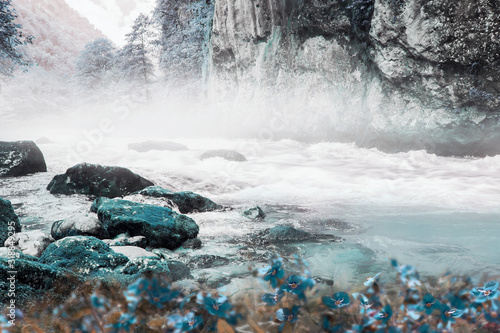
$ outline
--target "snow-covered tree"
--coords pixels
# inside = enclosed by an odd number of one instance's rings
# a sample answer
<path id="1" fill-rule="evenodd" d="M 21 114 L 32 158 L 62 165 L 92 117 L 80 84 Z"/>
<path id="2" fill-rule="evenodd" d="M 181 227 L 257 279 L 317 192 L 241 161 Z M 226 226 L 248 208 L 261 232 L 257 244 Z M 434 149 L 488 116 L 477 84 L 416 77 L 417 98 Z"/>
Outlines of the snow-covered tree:
<path id="1" fill-rule="evenodd" d="M 200 80 L 202 76 L 204 64 L 208 54 L 208 46 L 214 7 L 211 0 L 157 0 L 155 11 L 155 18 L 161 26 L 161 32 L 160 43 L 161 47 L 160 62 L 160 66 L 164 72 L 167 79 L 183 83 L 190 80 Z"/>
<path id="2" fill-rule="evenodd" d="M 116 52 L 116 48 L 110 40 L 105 38 L 99 38 L 91 42 L 87 43 L 77 59 L 76 66 L 77 76 L 81 84 L 88 87 L 95 87 L 104 85 L 114 79 L 114 72 L 113 74 Z"/>
<path id="3" fill-rule="evenodd" d="M 148 16 L 140 14 L 135 21 L 131 32 L 125 36 L 127 43 L 119 52 L 117 58 L 117 62 L 121 77 L 122 77 L 129 81 L 139 82 L 146 85 L 149 83 L 154 71 L 154 67 L 150 57 L 151 50 L 154 42 L 155 32 L 151 29 L 152 23 Z"/>
<path id="4" fill-rule="evenodd" d="M 13 22 L 17 16 L 15 9 L 12 7 L 11 0 L 0 0 L 0 74 L 7 75 L 11 74 L 16 65 L 27 65 L 25 58 L 19 50 L 19 46 L 27 44 L 32 42 L 32 37 L 30 36 L 24 37 L 21 30 L 22 26 Z"/>

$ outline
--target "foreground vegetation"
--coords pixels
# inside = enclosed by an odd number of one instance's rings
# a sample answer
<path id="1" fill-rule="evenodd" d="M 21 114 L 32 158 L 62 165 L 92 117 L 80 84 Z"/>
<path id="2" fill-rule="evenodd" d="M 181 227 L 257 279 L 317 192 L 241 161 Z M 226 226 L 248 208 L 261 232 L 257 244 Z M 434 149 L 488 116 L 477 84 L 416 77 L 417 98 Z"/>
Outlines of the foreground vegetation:
<path id="1" fill-rule="evenodd" d="M 213 332 L 418 332 L 500 332 L 500 305 L 497 281 L 490 281 L 474 286 L 470 278 L 453 276 L 448 273 L 430 283 L 423 283 L 415 267 L 391 260 L 391 267 L 397 271 L 398 281 L 382 284 L 383 274 L 379 273 L 367 279 L 363 285 L 349 291 L 336 289 L 334 285 L 319 284 L 313 279 L 306 262 L 295 256 L 290 258 L 274 257 L 268 267 L 253 271 L 255 277 L 269 288 L 268 293 L 260 293 L 257 288 L 251 288 L 226 296 L 225 289 L 189 291 L 158 276 L 141 278 L 126 287 L 114 282 L 84 285 L 65 300 L 54 305 L 54 300 L 28 305 L 23 313 L 18 310 L 16 326 L 9 326 L 7 317 L 1 317 L 2 332 Z"/>

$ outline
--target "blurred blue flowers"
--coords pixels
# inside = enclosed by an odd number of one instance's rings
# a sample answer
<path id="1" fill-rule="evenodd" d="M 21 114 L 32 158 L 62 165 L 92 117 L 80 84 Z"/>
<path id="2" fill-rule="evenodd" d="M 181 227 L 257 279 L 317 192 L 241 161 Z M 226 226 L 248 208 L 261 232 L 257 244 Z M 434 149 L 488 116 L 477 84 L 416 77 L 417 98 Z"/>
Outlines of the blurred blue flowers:
<path id="1" fill-rule="evenodd" d="M 346 306 L 350 304 L 350 299 L 348 294 L 344 292 L 338 292 L 333 295 L 333 297 L 328 297 L 326 296 L 322 297 L 322 301 L 325 305 L 331 309 L 335 309 L 340 308 Z"/>
<path id="2" fill-rule="evenodd" d="M 283 279 L 285 272 L 282 268 L 282 260 L 283 259 L 279 258 L 278 259 L 274 259 L 271 261 L 271 265 L 260 270 L 261 274 L 263 274 L 263 279 L 266 281 L 270 281 L 272 287 L 275 288 L 278 286 L 279 280 Z"/>
<path id="3" fill-rule="evenodd" d="M 487 283 L 486 283 L 484 287 L 473 288 L 470 292 L 475 298 L 474 301 L 478 303 L 482 303 L 490 299 L 496 299 L 498 296 L 498 291 L 499 283 L 495 281 L 491 281 Z"/>

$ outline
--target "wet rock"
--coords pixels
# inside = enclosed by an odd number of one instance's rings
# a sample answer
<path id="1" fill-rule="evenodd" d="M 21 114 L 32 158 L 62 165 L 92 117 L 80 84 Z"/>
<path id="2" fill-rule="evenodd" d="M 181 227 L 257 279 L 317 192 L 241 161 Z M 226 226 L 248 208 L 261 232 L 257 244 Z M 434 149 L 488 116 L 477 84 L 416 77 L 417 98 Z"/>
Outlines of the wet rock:
<path id="1" fill-rule="evenodd" d="M 39 230 L 34 230 L 32 231 L 24 232 L 20 232 L 8 238 L 5 242 L 5 246 L 13 247 L 23 252 L 24 254 L 36 257 L 40 257 L 44 251 L 54 240 L 51 236 Z"/>
<path id="2" fill-rule="evenodd" d="M 71 236 L 93 236 L 97 238 L 102 238 L 106 237 L 106 233 L 97 217 L 93 215 L 74 215 L 74 216 L 66 218 L 67 219 L 54 222 L 51 229 L 51 233 L 52 237 L 56 240 Z"/>
<path id="3" fill-rule="evenodd" d="M 148 246 L 159 248 L 175 249 L 181 246 L 183 242 L 189 239 L 195 238 L 199 232 L 199 228 L 195 221 L 184 215 L 178 214 L 169 208 L 136 203 L 130 201 L 114 199 L 99 198 L 94 201 L 90 211 L 97 213 L 98 217 L 107 233 L 111 237 L 115 237 L 121 234 L 126 233 L 132 236 L 145 236 L 147 241 Z"/>
<path id="4" fill-rule="evenodd" d="M 331 235 L 312 233 L 307 232 L 302 230 L 296 229 L 290 226 L 281 225 L 268 229 L 266 229 L 255 234 L 250 236 L 247 242 L 254 244 L 258 244 L 262 245 L 269 244 L 290 243 L 310 241 L 323 240 L 339 241 L 341 238 Z"/>
<path id="5" fill-rule="evenodd" d="M 228 265 L 231 261 L 228 259 L 220 256 L 214 255 L 200 255 L 190 258 L 187 262 L 187 266 L 193 269 L 211 268 L 215 267 Z"/>
<path id="6" fill-rule="evenodd" d="M 126 256 L 115 252 L 106 244 L 100 240 L 94 237 L 76 236 L 72 236 L 61 239 L 49 245 L 42 255 L 39 260 L 40 263 L 50 265 L 54 268 L 67 269 L 83 275 L 98 275 L 101 273 L 109 273 L 118 267 L 126 265 L 129 260 Z"/>
<path id="7" fill-rule="evenodd" d="M 155 257 L 138 257 L 131 260 L 121 271 L 122 274 L 133 275 L 162 275 L 171 281 L 176 281 L 188 278 L 190 278 L 190 270 L 186 265 L 180 262 L 172 260 L 165 260 Z"/>
<path id="8" fill-rule="evenodd" d="M 267 216 L 266 215 L 259 206 L 257 206 L 252 208 L 251 208 L 243 212 L 244 215 L 249 218 L 253 220 L 258 219 L 263 219 Z"/>
<path id="9" fill-rule="evenodd" d="M 9 236 L 13 235 L 13 234 L 21 231 L 21 227 L 18 216 L 15 214 L 14 210 L 10 201 L 0 198 L 0 245 L 3 245 Z"/>
<path id="10" fill-rule="evenodd" d="M 124 255 L 131 260 L 140 257 L 153 257 L 157 258 L 159 257 L 156 253 L 150 252 L 142 248 L 135 246 L 110 246 L 113 251 Z"/>
<path id="11" fill-rule="evenodd" d="M 152 150 L 167 151 L 177 151 L 188 150 L 188 147 L 180 143 L 169 141 L 147 141 L 139 143 L 130 143 L 128 146 L 129 150 L 134 150 L 140 152 L 147 152 Z"/>
<path id="12" fill-rule="evenodd" d="M 130 237 L 127 235 L 120 235 L 112 239 L 103 239 L 103 241 L 107 244 L 111 246 L 132 246 L 136 247 L 145 248 L 147 247 L 147 241 L 145 237 L 144 236 L 140 236 Z"/>
<path id="13" fill-rule="evenodd" d="M 242 162 L 247 161 L 246 157 L 240 153 L 232 150 L 209 150 L 202 154 L 200 158 L 203 160 L 205 159 L 218 157 L 231 161 Z"/>
<path id="14" fill-rule="evenodd" d="M 181 246 L 185 249 L 200 249 L 202 246 L 202 242 L 199 238 L 195 238 L 185 241 Z"/>
<path id="15" fill-rule="evenodd" d="M 17 177 L 39 172 L 46 172 L 47 169 L 43 154 L 38 147 L 33 141 L 26 141 L 8 142 L 0 141 L 0 177 Z"/>
<path id="16" fill-rule="evenodd" d="M 47 188 L 52 194 L 64 194 L 68 195 L 75 194 L 81 194 L 106 197 L 112 198 L 126 195 L 143 189 L 154 184 L 148 180 L 132 172 L 128 169 L 121 167 L 100 166 L 96 164 L 80 163 L 68 169 L 65 174 L 56 175 L 50 183 Z"/>
<path id="17" fill-rule="evenodd" d="M 198 194 L 189 191 L 177 192 L 175 193 L 163 188 L 156 186 L 152 186 L 140 191 L 139 194 L 150 197 L 159 198 L 163 198 L 169 200 L 178 208 L 180 213 L 185 214 L 187 213 L 213 211 L 223 208 L 211 200 Z"/>
<path id="18" fill-rule="evenodd" d="M 70 271 L 58 269 L 49 264 L 40 263 L 35 260 L 29 260 L 25 258 L 16 259 L 11 261 L 7 258 L 0 258 L 0 288 L 5 291 L 9 290 L 10 281 L 6 279 L 11 278 L 9 271 L 16 271 L 15 278 L 16 300 L 16 304 L 22 304 L 26 302 L 33 301 L 34 296 L 38 295 L 39 291 L 42 295 L 45 291 L 49 290 L 69 288 L 79 281 L 78 277 Z M 11 299 L 6 291 L 0 294 L 0 303 L 3 304 Z M 67 295 L 71 290 L 66 290 Z"/>

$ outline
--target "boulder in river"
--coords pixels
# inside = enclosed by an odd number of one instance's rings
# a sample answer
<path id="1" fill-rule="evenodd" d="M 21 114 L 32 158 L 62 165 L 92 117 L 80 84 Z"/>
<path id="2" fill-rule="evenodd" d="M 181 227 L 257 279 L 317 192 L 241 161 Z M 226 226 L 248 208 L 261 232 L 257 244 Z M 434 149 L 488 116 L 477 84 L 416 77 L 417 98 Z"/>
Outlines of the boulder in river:
<path id="1" fill-rule="evenodd" d="M 254 245 L 259 245 L 291 243 L 303 242 L 318 241 L 330 240 L 331 241 L 338 241 L 342 239 L 332 235 L 325 234 L 311 233 L 301 230 L 295 228 L 290 226 L 283 225 L 279 225 L 272 228 L 263 230 L 252 235 L 251 235 L 247 241 L 248 242 Z"/>
<path id="2" fill-rule="evenodd" d="M 200 158 L 203 160 L 205 159 L 218 157 L 231 161 L 242 162 L 247 161 L 246 157 L 240 153 L 236 151 L 232 150 L 225 150 L 221 149 L 219 150 L 209 150 L 202 154 Z"/>
<path id="3" fill-rule="evenodd" d="M 130 143 L 128 146 L 129 150 L 134 150 L 140 152 L 147 152 L 152 150 L 165 151 L 176 151 L 189 150 L 188 147 L 180 143 L 169 141 L 147 141 L 139 143 Z"/>
<path id="4" fill-rule="evenodd" d="M 83 275 L 97 275 L 100 273 L 109 273 L 118 267 L 126 265 L 129 259 L 122 254 L 116 253 L 106 244 L 100 240 L 94 237 L 76 236 L 72 236 L 61 239 L 49 245 L 42 255 L 39 260 L 40 263 L 50 265 L 55 268 L 71 270 Z"/>
<path id="5" fill-rule="evenodd" d="M 128 169 L 122 167 L 110 166 L 103 166 L 95 164 L 82 163 L 74 166 L 68 169 L 65 174 L 56 175 L 49 184 L 47 188 L 52 194 L 63 194 L 67 195 L 76 194 L 81 194 L 106 197 L 111 198 L 127 195 L 141 190 L 154 184 L 148 180 L 132 172 Z"/>
<path id="6" fill-rule="evenodd" d="M 21 231 L 21 226 L 18 217 L 15 213 L 13 208 L 11 202 L 0 197 L 0 246 L 3 246 L 8 237 L 12 236 L 16 233 Z"/>
<path id="7" fill-rule="evenodd" d="M 91 207 L 91 211 L 97 213 L 98 217 L 107 233 L 111 237 L 115 237 L 121 234 L 126 233 L 131 236 L 145 236 L 149 247 L 175 249 L 181 246 L 186 240 L 194 238 L 198 235 L 199 228 L 195 221 L 188 217 L 177 213 L 169 208 L 137 203 L 129 201 L 116 199 L 101 198 L 95 200 Z"/>
<path id="8" fill-rule="evenodd" d="M 243 214 L 245 216 L 253 220 L 262 219 L 263 219 L 267 216 L 259 206 L 255 206 L 257 207 L 254 207 L 244 211 Z"/>
<path id="9" fill-rule="evenodd" d="M 105 238 L 106 236 L 105 230 L 103 229 L 102 224 L 95 215 L 91 214 L 87 215 L 76 215 L 69 217 L 65 219 L 54 222 L 51 229 L 51 233 L 52 237 L 56 240 L 71 236 L 93 236 L 97 238 Z"/>
<path id="10" fill-rule="evenodd" d="M 188 191 L 176 192 L 172 192 L 166 189 L 162 188 L 158 186 L 151 186 L 140 191 L 139 194 L 150 197 L 168 199 L 178 208 L 180 213 L 184 214 L 196 212 L 202 212 L 218 210 L 222 208 L 222 207 L 211 200 L 198 194 Z"/>
<path id="11" fill-rule="evenodd" d="M 47 169 L 44 157 L 38 146 L 32 141 L 26 141 L 8 142 L 0 141 L 0 177 L 12 177 L 23 176 L 34 173 L 47 171 Z"/>

